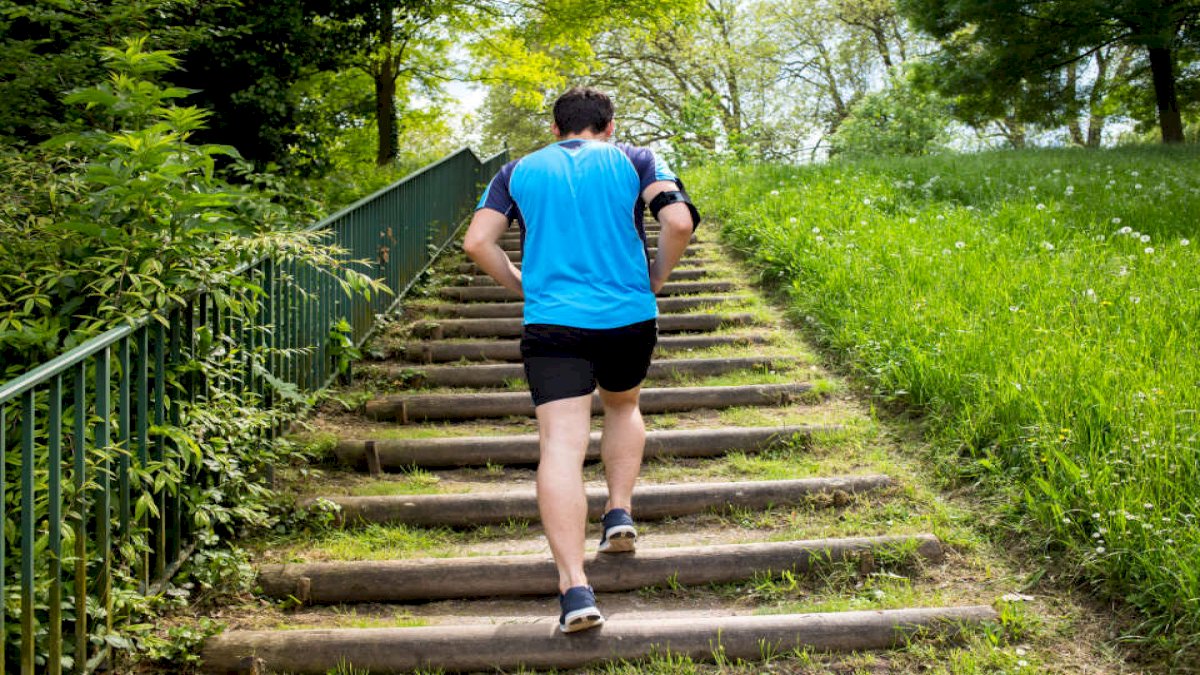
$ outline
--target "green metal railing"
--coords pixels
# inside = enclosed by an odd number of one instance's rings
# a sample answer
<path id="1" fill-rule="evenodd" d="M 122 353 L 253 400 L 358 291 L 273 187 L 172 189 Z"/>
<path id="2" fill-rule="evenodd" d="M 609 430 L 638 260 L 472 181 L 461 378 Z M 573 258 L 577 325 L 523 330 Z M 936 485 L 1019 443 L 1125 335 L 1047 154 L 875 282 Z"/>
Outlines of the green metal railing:
<path id="1" fill-rule="evenodd" d="M 206 402 L 210 385 L 195 363 L 216 353 L 235 365 L 233 380 L 221 387 L 270 409 L 282 383 L 306 392 L 320 389 L 336 375 L 336 356 L 328 341 L 331 324 L 347 318 L 356 346 L 367 340 L 376 316 L 401 298 L 442 249 L 450 243 L 482 186 L 506 159 L 504 152 L 482 162 L 465 148 L 313 225 L 310 230 L 328 230 L 330 243 L 346 250 L 349 260 L 370 261 L 371 272 L 395 291 L 395 296 L 348 297 L 331 274 L 289 260 L 262 260 L 242 270 L 241 278 L 263 289 L 256 312 L 234 316 L 221 289 L 210 289 L 158 319 L 149 317 L 112 329 L 16 379 L 0 385 L 0 494 L 4 531 L 0 539 L 0 598 L 6 601 L 0 609 L 0 634 L 7 644 L 0 652 L 0 672 L 91 672 L 109 651 L 104 638 L 122 621 L 113 582 L 119 578 L 121 592 L 156 593 L 191 550 L 193 514 L 186 512 L 179 493 L 165 488 L 161 476 L 184 477 L 189 484 L 206 485 L 222 480 L 218 472 L 206 468 L 170 430 L 179 428 L 188 403 Z"/>

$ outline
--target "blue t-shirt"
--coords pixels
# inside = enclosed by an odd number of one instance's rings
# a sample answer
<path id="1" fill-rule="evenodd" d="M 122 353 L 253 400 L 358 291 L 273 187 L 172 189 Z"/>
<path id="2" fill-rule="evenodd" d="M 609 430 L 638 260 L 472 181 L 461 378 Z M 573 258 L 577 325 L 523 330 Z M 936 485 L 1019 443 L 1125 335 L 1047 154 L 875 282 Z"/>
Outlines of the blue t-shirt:
<path id="1" fill-rule="evenodd" d="M 525 299 L 523 322 L 527 324 L 551 324 L 593 329 L 612 328 L 657 318 L 657 303 L 650 287 L 645 231 L 642 224 L 642 190 L 657 180 L 678 180 L 672 171 L 647 148 L 581 139 L 572 139 L 552 144 L 504 166 L 491 181 L 476 209 L 490 208 L 518 221 L 522 245 L 522 280 Z"/>

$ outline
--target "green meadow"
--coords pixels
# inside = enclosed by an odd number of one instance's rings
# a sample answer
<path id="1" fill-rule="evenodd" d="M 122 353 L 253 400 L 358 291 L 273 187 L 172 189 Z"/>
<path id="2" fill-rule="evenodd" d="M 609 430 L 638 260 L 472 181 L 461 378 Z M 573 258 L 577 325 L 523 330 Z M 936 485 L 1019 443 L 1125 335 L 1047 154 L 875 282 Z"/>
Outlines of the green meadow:
<path id="1" fill-rule="evenodd" d="M 1200 437 L 1200 148 L 1187 147 L 1001 152 L 804 166 L 710 165 L 687 174 L 695 202 L 722 228 L 722 237 L 759 269 L 763 281 L 784 293 L 793 318 L 886 409 L 920 414 L 938 465 L 949 478 L 1001 497 L 1005 528 L 996 534 L 1076 575 L 1080 582 L 1137 610 L 1136 636 L 1173 651 L 1200 648 Z"/>

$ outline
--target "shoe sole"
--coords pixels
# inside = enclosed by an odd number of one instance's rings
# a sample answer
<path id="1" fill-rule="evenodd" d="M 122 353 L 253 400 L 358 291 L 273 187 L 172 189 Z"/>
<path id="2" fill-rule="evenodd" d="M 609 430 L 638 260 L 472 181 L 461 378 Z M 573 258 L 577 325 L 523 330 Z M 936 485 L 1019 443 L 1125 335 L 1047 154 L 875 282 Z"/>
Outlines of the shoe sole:
<path id="1" fill-rule="evenodd" d="M 605 540 L 599 547 L 597 551 L 606 553 L 631 552 L 635 550 L 637 535 L 636 529 L 631 525 L 618 525 L 608 529 Z"/>
<path id="2" fill-rule="evenodd" d="M 605 622 L 604 618 L 596 607 L 591 607 L 573 611 L 567 614 L 559 626 L 561 632 L 566 633 L 570 633 L 584 630 L 599 626 Z"/>

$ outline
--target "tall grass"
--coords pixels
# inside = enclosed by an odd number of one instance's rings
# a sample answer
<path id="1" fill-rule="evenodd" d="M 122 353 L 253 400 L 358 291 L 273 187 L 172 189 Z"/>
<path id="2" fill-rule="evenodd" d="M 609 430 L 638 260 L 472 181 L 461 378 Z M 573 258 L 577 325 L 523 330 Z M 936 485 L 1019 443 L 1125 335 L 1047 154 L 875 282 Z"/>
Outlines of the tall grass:
<path id="1" fill-rule="evenodd" d="M 687 176 L 698 205 L 724 222 L 724 237 L 756 262 L 764 279 L 785 285 L 797 318 L 882 396 L 925 413 L 942 467 L 1017 494 L 1010 523 L 1076 568 L 1102 592 L 1123 599 L 1143 612 L 1142 636 L 1194 657 L 1200 647 L 1200 533 L 1195 518 L 1200 506 L 1200 254 L 1200 148 L 1030 151 L 803 167 L 710 165 Z"/>

